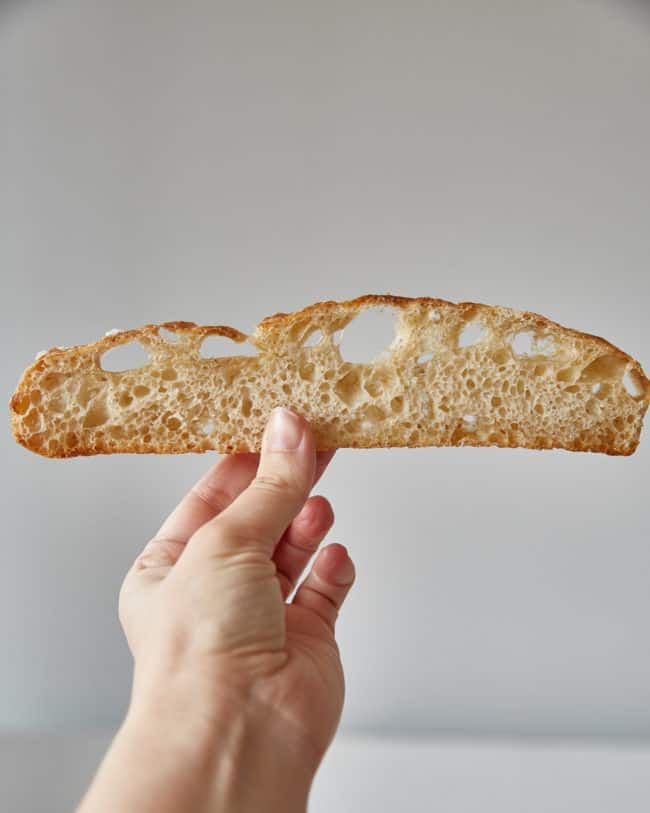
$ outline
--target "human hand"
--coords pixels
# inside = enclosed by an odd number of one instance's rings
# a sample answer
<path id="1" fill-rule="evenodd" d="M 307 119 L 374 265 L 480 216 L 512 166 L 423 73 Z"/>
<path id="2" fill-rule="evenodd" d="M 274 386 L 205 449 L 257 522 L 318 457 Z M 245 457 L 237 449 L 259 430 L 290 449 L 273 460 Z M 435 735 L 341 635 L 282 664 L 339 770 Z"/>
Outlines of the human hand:
<path id="1" fill-rule="evenodd" d="M 302 418 L 281 409 L 275 410 L 265 432 L 261 456 L 245 454 L 224 457 L 184 498 L 140 555 L 125 578 L 120 597 L 120 616 L 135 662 L 133 693 L 126 729 L 133 733 L 130 753 L 146 751 L 159 763 L 167 758 L 155 741 L 162 737 L 175 756 L 169 759 L 171 773 L 176 773 L 179 752 L 200 765 L 201 779 L 185 777 L 185 790 L 175 784 L 186 806 L 161 808 L 159 798 L 155 809 L 275 809 L 272 801 L 276 792 L 280 810 L 303 809 L 313 775 L 335 732 L 343 705 L 344 681 L 334 630 L 337 613 L 354 579 L 354 568 L 343 545 L 332 544 L 322 550 L 291 603 L 285 603 L 311 556 L 333 523 L 333 512 L 326 498 L 308 496 L 333 454 L 316 452 L 310 428 Z M 141 811 L 147 791 L 136 797 Z M 259 792 L 264 803 L 258 808 L 254 799 Z M 187 793 L 196 793 L 192 806 L 187 801 Z M 122 799 L 120 809 L 130 809 Z"/>

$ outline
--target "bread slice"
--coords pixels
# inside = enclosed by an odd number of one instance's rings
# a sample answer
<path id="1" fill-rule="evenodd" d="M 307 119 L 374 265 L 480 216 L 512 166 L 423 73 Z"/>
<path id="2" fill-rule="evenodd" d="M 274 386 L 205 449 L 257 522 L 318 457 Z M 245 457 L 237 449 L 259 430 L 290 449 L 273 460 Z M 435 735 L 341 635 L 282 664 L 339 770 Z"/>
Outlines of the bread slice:
<path id="1" fill-rule="evenodd" d="M 50 457 L 116 453 L 244 452 L 258 450 L 269 410 L 281 404 L 300 412 L 312 425 L 319 449 L 406 446 L 484 446 L 550 448 L 628 455 L 635 451 L 650 398 L 650 384 L 639 363 L 605 340 L 561 326 L 537 314 L 472 303 L 455 304 L 437 299 L 370 295 L 343 302 L 322 302 L 290 314 L 277 314 L 263 320 L 249 337 L 230 327 L 171 322 L 108 334 L 94 344 L 48 350 L 25 371 L 11 400 L 12 427 L 16 439 L 28 449 Z M 367 363 L 355 363 L 342 357 L 339 333 L 366 309 L 391 308 L 395 315 L 395 338 L 381 355 Z M 140 368 L 112 373 L 102 368 L 102 356 L 113 347 L 138 341 L 150 360 Z M 250 342 L 257 350 L 256 356 L 201 357 L 204 338 L 215 333 L 237 343 Z M 176 335 L 171 342 L 159 332 L 162 327 Z"/>

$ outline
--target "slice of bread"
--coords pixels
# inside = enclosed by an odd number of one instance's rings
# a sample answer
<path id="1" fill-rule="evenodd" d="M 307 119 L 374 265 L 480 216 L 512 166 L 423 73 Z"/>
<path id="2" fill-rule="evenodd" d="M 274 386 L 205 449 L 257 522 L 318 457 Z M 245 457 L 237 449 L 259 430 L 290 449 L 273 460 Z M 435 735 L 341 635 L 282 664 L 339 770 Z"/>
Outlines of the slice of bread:
<path id="1" fill-rule="evenodd" d="M 603 339 L 563 327 L 537 314 L 472 303 L 455 304 L 437 299 L 370 295 L 348 301 L 319 303 L 292 314 L 277 314 L 262 321 L 249 337 L 229 327 L 174 322 L 111 333 L 91 345 L 50 349 L 26 370 L 11 400 L 12 427 L 16 439 L 30 450 L 52 457 L 115 453 L 233 452 L 258 450 L 269 411 L 279 404 L 293 409 L 310 421 L 320 448 L 461 445 L 568 449 L 628 456 L 635 451 L 650 398 L 650 384 L 639 363 Z M 383 353 L 368 363 L 349 362 L 341 355 L 340 332 L 367 308 L 391 308 L 395 315 L 395 337 Z M 102 368 L 102 356 L 113 347 L 138 341 L 150 360 L 141 368 L 112 373 Z M 254 345 L 258 355 L 203 358 L 200 351 L 204 338 L 214 334 Z M 177 335 L 170 341 L 159 332 L 161 327 Z"/>

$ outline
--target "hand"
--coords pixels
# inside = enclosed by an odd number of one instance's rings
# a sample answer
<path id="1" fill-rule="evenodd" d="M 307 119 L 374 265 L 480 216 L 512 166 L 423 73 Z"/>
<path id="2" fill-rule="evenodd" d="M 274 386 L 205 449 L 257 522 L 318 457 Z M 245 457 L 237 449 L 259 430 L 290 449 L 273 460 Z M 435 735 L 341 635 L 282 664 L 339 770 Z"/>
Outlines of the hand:
<path id="1" fill-rule="evenodd" d="M 133 696 L 125 730 L 129 754 L 149 752 L 153 761 L 165 762 L 165 750 L 156 744 L 163 737 L 174 754 L 169 774 L 179 773 L 180 807 L 162 807 L 158 798 L 154 810 L 198 809 L 255 809 L 254 794 L 265 801 L 260 809 L 273 809 L 274 792 L 282 809 L 303 809 L 313 775 L 336 730 L 343 703 L 344 680 L 333 628 L 337 615 L 354 579 L 354 568 L 343 545 L 331 544 L 322 550 L 291 603 L 285 603 L 311 556 L 333 523 L 333 511 L 325 498 L 308 496 L 333 454 L 316 453 L 312 433 L 303 419 L 281 408 L 274 412 L 264 434 L 261 456 L 244 454 L 225 457 L 190 491 L 136 560 L 125 579 L 120 597 L 120 616 L 135 662 Z M 201 781 L 177 767 L 179 753 L 199 769 Z M 174 783 L 169 776 L 166 800 L 175 796 Z M 145 792 L 131 797 L 144 811 Z M 124 796 L 118 806 L 125 811 L 130 809 Z M 195 794 L 190 806 L 187 793 Z"/>

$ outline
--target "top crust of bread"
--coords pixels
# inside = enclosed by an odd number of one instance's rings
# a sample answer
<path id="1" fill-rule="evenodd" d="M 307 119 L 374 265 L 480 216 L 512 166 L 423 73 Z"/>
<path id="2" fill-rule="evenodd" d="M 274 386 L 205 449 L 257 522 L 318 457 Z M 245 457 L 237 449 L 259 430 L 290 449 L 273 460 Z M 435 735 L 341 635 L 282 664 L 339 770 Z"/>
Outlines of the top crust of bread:
<path id="1" fill-rule="evenodd" d="M 292 313 L 278 313 L 264 319 L 250 336 L 228 326 L 201 326 L 181 320 L 109 334 L 95 343 L 69 348 L 52 348 L 25 370 L 10 403 L 12 427 L 16 439 L 30 450 L 51 457 L 127 452 L 178 453 L 213 449 L 224 452 L 258 450 L 266 417 L 272 408 L 281 404 L 302 413 L 313 426 L 318 448 L 447 445 L 553 448 L 627 455 L 636 450 L 645 413 L 650 402 L 650 384 L 639 363 L 605 339 L 562 326 L 538 314 L 469 302 L 455 304 L 441 299 L 384 295 L 368 295 L 342 302 L 321 302 Z M 368 308 L 389 308 L 397 315 L 396 335 L 387 352 L 366 364 L 354 364 L 342 358 L 335 334 Z M 111 349 L 132 341 L 140 342 L 151 358 L 143 368 L 116 373 L 101 369 L 101 356 Z M 202 358 L 201 343 L 209 335 L 221 335 L 237 343 L 249 342 L 258 350 L 257 357 Z M 458 339 L 465 325 L 479 322 L 487 335 L 469 347 L 459 347 Z M 512 338 L 523 331 L 535 337 L 532 352 L 521 355 L 513 350 Z M 320 343 L 309 348 L 303 344 L 317 329 L 323 333 Z M 166 341 L 159 333 L 161 327 L 178 335 L 178 342 Z M 434 357 L 424 366 L 417 357 L 426 350 Z M 143 398 L 133 397 L 134 388 L 147 391 Z M 206 432 L 206 421 L 215 426 Z M 552 353 L 542 346 L 551 343 Z"/>

